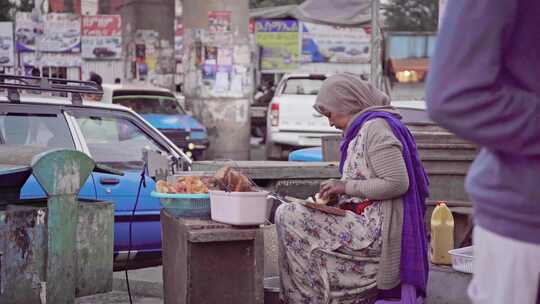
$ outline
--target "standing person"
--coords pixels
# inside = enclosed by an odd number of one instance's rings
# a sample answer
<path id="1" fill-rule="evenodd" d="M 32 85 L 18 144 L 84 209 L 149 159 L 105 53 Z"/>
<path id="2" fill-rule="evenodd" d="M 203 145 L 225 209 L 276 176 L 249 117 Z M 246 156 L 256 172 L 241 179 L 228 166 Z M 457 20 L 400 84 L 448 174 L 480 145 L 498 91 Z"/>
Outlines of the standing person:
<path id="1" fill-rule="evenodd" d="M 427 87 L 428 111 L 432 118 L 450 131 L 483 147 L 473 164 L 466 179 L 466 188 L 473 202 L 475 219 L 474 246 L 474 277 L 467 291 L 474 304 L 505 304 L 512 303 L 527 304 L 540 303 L 540 76 L 540 1 L 516 0 L 452 0 L 448 2 L 431 67 Z"/>
<path id="2" fill-rule="evenodd" d="M 102 77 L 98 74 L 94 72 L 90 72 L 90 76 L 88 80 L 88 81 L 93 82 L 97 84 L 99 89 L 102 89 Z M 102 97 L 101 95 L 97 94 L 86 94 L 86 98 L 92 101 L 101 101 Z"/>
<path id="3" fill-rule="evenodd" d="M 295 203 L 283 204 L 277 209 L 275 219 L 278 236 L 281 289 L 285 303 L 292 304 L 300 303 L 323 304 L 371 303 L 378 295 L 378 290 L 396 291 L 399 299 L 401 290 L 406 289 L 404 303 L 416 303 L 417 294 L 425 295 L 428 274 L 427 243 L 424 219 L 426 198 L 428 194 L 427 178 L 418 156 L 414 139 L 391 104 L 388 96 L 360 78 L 351 74 L 340 74 L 328 77 L 323 84 L 314 106 L 317 111 L 328 118 L 331 125 L 343 130 L 345 135 L 342 144 L 340 170 L 343 179 L 327 181 L 321 184 L 320 193 L 324 200 L 337 197 L 337 207 L 347 210 L 344 216 L 330 215 Z M 394 297 L 390 292 L 379 292 L 379 298 Z"/>

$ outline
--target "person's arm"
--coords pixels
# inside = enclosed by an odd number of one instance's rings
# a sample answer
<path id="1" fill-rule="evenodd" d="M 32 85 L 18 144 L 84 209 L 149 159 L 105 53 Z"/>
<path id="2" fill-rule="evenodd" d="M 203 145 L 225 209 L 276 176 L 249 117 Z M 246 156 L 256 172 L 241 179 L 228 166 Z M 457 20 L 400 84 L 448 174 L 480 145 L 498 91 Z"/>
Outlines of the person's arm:
<path id="1" fill-rule="evenodd" d="M 345 184 L 345 193 L 351 196 L 356 196 L 366 198 L 372 200 L 387 200 L 399 197 L 406 193 L 409 187 L 409 182 L 407 170 L 399 141 L 396 139 L 388 125 L 384 121 L 377 119 L 370 124 L 366 132 L 367 154 L 364 158 L 372 169 L 376 177 L 363 180 L 347 180 Z"/>
<path id="2" fill-rule="evenodd" d="M 540 156 L 540 95 L 520 89 L 505 69 L 504 57 L 508 50 L 516 46 L 510 43 L 515 23 L 519 22 L 518 5 L 526 5 L 524 1 L 512 0 L 452 0 L 448 2 L 442 28 L 438 35 L 435 53 L 431 63 L 426 94 L 428 113 L 434 121 L 461 137 L 491 149 L 511 153 L 532 156 Z"/>

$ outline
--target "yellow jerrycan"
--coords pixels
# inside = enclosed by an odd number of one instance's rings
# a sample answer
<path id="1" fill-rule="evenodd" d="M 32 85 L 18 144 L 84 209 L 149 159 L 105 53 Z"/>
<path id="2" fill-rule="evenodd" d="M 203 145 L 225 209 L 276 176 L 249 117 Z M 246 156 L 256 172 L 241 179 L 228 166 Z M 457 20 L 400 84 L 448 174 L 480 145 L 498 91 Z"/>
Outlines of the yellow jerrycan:
<path id="1" fill-rule="evenodd" d="M 432 214 L 431 219 L 431 257 L 432 263 L 437 264 L 451 265 L 451 257 L 448 251 L 454 249 L 454 221 L 451 210 L 447 206 L 446 202 L 439 201 Z"/>

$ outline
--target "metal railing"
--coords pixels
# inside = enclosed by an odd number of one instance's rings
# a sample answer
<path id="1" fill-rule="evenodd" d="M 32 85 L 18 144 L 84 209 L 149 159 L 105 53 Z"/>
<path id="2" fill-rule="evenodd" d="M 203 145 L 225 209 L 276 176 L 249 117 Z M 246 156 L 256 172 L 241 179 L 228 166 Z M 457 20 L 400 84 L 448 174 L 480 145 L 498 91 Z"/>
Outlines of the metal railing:
<path id="1" fill-rule="evenodd" d="M 88 94 L 103 95 L 103 91 L 100 85 L 94 82 L 74 80 L 59 78 L 53 78 L 29 76 L 5 75 L 0 75 L 0 89 L 7 89 L 8 93 L 8 100 L 13 103 L 20 103 L 20 97 L 19 90 L 25 90 L 45 92 L 56 92 L 71 93 L 71 100 L 74 105 L 82 105 L 82 98 L 81 94 Z"/>

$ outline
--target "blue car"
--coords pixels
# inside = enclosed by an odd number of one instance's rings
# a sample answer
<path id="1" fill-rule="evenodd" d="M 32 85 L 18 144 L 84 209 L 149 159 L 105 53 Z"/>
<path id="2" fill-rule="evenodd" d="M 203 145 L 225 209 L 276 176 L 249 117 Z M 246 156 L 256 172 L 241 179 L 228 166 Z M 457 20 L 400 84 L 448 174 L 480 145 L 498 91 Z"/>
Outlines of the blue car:
<path id="1" fill-rule="evenodd" d="M 122 171 L 125 175 L 121 176 L 104 173 L 93 172 L 80 191 L 78 198 L 113 202 L 115 207 L 114 246 L 115 268 L 120 268 L 125 265 L 125 259 L 130 248 L 132 261 L 129 266 L 146 266 L 159 264 L 161 256 L 160 200 L 150 194 L 155 188 L 155 181 L 145 175 L 146 187 L 141 188 L 138 204 L 135 211 L 135 204 L 139 185 L 144 166 L 143 159 L 143 150 L 148 149 L 157 151 L 181 163 L 187 164 L 192 161 L 168 138 L 134 112 L 124 106 L 95 102 L 72 103 L 68 98 L 46 96 L 46 94 L 34 95 L 20 95 L 20 102 L 13 102 L 0 92 L 0 145 L 9 145 L 32 146 L 44 149 L 73 149 L 87 154 L 97 162 Z M 21 198 L 26 199 L 41 198 L 45 197 L 45 193 L 32 175 L 21 190 Z M 130 222 L 132 222 L 132 247 L 129 246 L 129 232 Z M 194 132 L 198 128 L 190 128 L 190 135 Z"/>
<path id="2" fill-rule="evenodd" d="M 196 160 L 201 160 L 204 156 L 204 152 L 207 148 L 209 143 L 207 131 L 205 127 L 192 116 L 187 114 L 175 96 L 168 90 L 157 87 L 145 85 L 103 85 L 104 95 L 101 102 L 119 104 L 132 109 L 160 131 L 189 156 Z"/>

